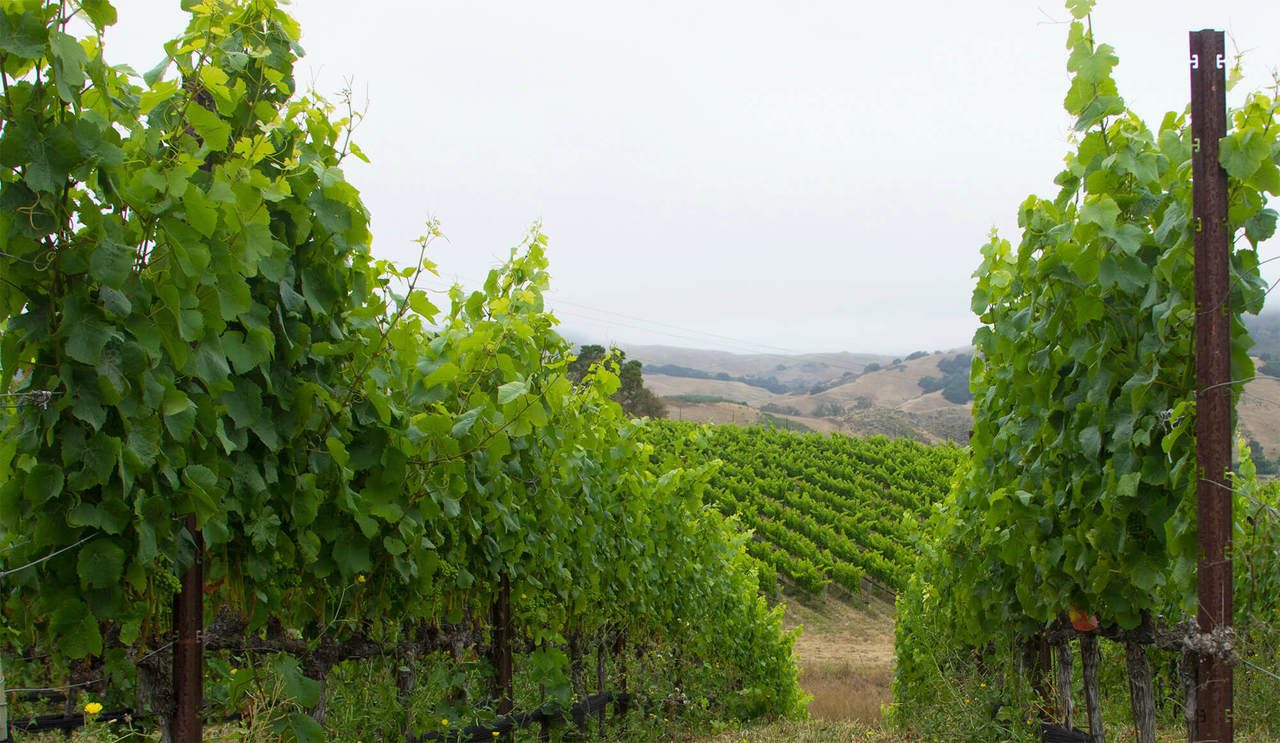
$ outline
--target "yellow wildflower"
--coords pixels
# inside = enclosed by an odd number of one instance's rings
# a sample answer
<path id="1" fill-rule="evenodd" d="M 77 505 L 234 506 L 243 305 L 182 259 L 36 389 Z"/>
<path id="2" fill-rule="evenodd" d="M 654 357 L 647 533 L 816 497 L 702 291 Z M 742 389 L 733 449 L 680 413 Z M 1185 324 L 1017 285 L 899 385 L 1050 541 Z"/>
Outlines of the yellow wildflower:
<path id="1" fill-rule="evenodd" d="M 97 702 L 89 702 L 84 707 L 84 712 L 90 715 L 95 715 L 99 713 L 103 710 L 103 705 Z"/>

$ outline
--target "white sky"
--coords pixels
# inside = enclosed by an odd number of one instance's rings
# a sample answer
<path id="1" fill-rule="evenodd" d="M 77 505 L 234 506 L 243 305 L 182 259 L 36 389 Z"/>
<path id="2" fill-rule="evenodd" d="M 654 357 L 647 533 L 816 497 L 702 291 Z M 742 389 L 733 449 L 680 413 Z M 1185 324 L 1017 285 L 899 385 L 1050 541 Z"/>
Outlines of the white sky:
<path id="1" fill-rule="evenodd" d="M 1057 2 L 772 2 L 705 0 L 677 2 L 410 2 L 301 0 L 290 7 L 304 28 L 298 78 L 334 95 L 349 77 L 370 106 L 356 139 L 373 162 L 346 168 L 372 213 L 375 253 L 406 262 L 417 257 L 413 241 L 429 217 L 439 218 L 447 238 L 431 252 L 445 280 L 474 285 L 540 219 L 551 240 L 552 306 L 569 334 L 625 343 L 661 343 L 744 352 L 842 350 L 896 354 L 966 345 L 977 322 L 967 309 L 979 247 L 993 225 L 1016 243 L 1016 207 L 1028 193 L 1053 194 L 1070 121 L 1060 105 L 1067 86 L 1064 11 Z M 1187 31 L 1203 27 L 1223 28 L 1247 55 L 1243 91 L 1267 84 L 1280 61 L 1280 3 L 1257 0 L 1103 0 L 1093 16 L 1098 38 L 1118 48 L 1120 93 L 1155 127 L 1165 109 L 1183 109 L 1188 98 Z M 107 37 L 108 59 L 148 70 L 161 58 L 160 44 L 186 24 L 175 0 L 116 0 L 120 21 Z"/>

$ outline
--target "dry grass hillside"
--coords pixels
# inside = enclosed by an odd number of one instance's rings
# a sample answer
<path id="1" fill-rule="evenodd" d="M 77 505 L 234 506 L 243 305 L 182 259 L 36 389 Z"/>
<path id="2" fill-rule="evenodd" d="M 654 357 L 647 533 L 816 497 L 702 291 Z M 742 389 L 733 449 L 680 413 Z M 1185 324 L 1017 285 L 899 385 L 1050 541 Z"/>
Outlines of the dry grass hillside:
<path id="1" fill-rule="evenodd" d="M 1240 397 L 1237 408 L 1241 431 L 1244 436 L 1258 442 L 1261 446 L 1266 457 L 1273 460 L 1280 459 L 1280 379 L 1273 377 L 1260 375 L 1246 385 L 1244 394 Z"/>
<path id="2" fill-rule="evenodd" d="M 883 368 L 855 375 L 852 380 L 815 393 L 804 391 L 780 393 L 742 382 L 645 373 L 645 384 L 666 401 L 670 417 L 707 422 L 756 425 L 783 418 L 809 430 L 912 438 L 929 444 L 948 440 L 964 443 L 971 427 L 971 406 L 948 401 L 941 390 L 926 392 L 921 380 L 945 375 L 938 364 L 968 351 L 927 354 L 894 364 L 874 360 L 870 355 L 846 354 L 825 355 L 844 363 L 883 364 Z M 800 375 L 807 357 L 747 356 L 736 360 L 729 353 L 643 346 L 646 356 L 658 362 L 713 373 L 724 372 L 739 376 L 760 375 L 784 365 L 792 372 L 791 382 L 800 387 L 823 384 L 821 378 L 844 368 L 820 367 L 810 376 Z M 1247 384 L 1238 406 L 1241 434 L 1258 443 L 1267 459 L 1280 462 L 1280 378 L 1261 375 Z"/>
<path id="3" fill-rule="evenodd" d="M 927 354 L 901 361 L 856 354 L 834 354 L 797 357 L 773 356 L 747 356 L 736 358 L 732 354 L 661 347 L 639 347 L 628 355 L 645 360 L 645 385 L 665 400 L 670 418 L 708 422 L 753 425 L 784 419 L 810 430 L 911 438 L 928 443 L 967 440 L 971 406 L 948 401 L 940 390 L 927 391 L 921 380 L 946 377 L 938 363 L 956 359 L 966 351 Z M 784 377 L 795 391 L 779 392 L 742 381 L 653 373 L 649 365 L 681 367 L 709 375 L 725 373 L 740 379 L 770 377 L 781 383 Z"/>
<path id="4" fill-rule="evenodd" d="M 850 382 L 811 396 L 814 405 L 824 402 L 834 402 L 847 408 L 870 407 L 881 407 L 899 409 L 928 394 L 920 385 L 921 378 L 941 375 L 937 362 L 956 354 L 936 354 L 906 361 L 861 376 Z M 943 400 L 945 405 L 953 405 Z"/>
<path id="5" fill-rule="evenodd" d="M 661 397 L 672 398 L 679 396 L 697 396 L 718 397 L 728 401 L 744 403 L 757 408 L 767 404 L 786 404 L 787 400 L 801 396 L 776 394 L 765 389 L 740 382 L 670 376 L 662 374 L 654 374 L 647 371 L 643 374 L 646 387 Z"/>
<path id="6" fill-rule="evenodd" d="M 714 376 L 721 373 L 734 377 L 773 377 L 779 382 L 798 389 L 811 387 L 816 383 L 825 383 L 837 380 L 846 374 L 859 374 L 870 363 L 887 364 L 892 358 L 882 355 L 839 352 L 789 355 L 781 354 L 738 354 L 721 351 L 692 349 L 664 346 L 642 346 L 627 347 L 628 357 L 640 360 L 645 366 L 675 365 L 704 371 Z"/>

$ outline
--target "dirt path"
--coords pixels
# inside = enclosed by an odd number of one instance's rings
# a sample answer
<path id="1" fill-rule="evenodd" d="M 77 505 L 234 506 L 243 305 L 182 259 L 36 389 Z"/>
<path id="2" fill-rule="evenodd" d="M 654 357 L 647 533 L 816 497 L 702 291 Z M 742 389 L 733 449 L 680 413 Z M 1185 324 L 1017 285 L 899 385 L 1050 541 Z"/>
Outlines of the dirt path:
<path id="1" fill-rule="evenodd" d="M 879 725 L 881 706 L 890 702 L 893 664 L 893 642 L 894 608 L 891 598 L 865 594 L 808 600 L 788 596 L 785 622 L 788 627 L 803 625 L 804 631 L 796 643 L 795 653 L 801 673 L 801 687 L 813 697 L 809 712 L 814 719 L 852 720 L 872 725 Z"/>

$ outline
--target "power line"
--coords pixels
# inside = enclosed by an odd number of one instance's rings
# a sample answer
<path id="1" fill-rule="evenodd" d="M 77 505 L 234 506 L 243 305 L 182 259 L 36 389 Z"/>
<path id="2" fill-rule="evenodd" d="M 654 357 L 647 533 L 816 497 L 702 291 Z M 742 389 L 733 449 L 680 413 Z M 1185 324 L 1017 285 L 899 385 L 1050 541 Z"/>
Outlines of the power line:
<path id="1" fill-rule="evenodd" d="M 656 326 L 728 341 L 745 346 L 767 349 L 789 355 L 805 355 L 803 351 L 759 343 L 720 334 L 692 329 L 609 310 L 594 307 L 558 298 L 557 303 L 568 305 L 596 312 L 641 322 Z"/>
<path id="2" fill-rule="evenodd" d="M 712 350 L 752 355 L 810 356 L 818 358 L 827 366 L 857 374 L 863 373 L 866 369 L 829 358 L 837 353 L 827 352 L 806 353 L 798 350 L 668 323 L 555 297 L 550 303 L 557 305 L 567 305 L 587 312 L 562 309 L 555 311 L 559 315 L 566 315 L 579 319 L 644 331 L 682 340 L 715 346 Z M 455 281 L 470 281 L 472 278 L 454 274 Z M 447 292 L 449 287 L 428 287 L 435 291 Z M 547 290 L 548 295 L 558 295 L 558 290 Z"/>
<path id="3" fill-rule="evenodd" d="M 788 355 L 828 356 L 832 354 L 826 353 L 807 353 L 799 350 L 696 329 L 602 308 L 557 297 L 552 301 L 557 305 L 567 305 L 592 312 L 641 323 L 645 325 L 633 325 L 606 318 L 585 316 L 579 313 L 564 313 L 574 315 L 579 318 L 612 323 L 626 327 L 704 343 L 703 338 L 710 338 L 722 341 L 717 345 L 733 347 L 738 352 L 759 353 L 763 351 Z M 862 370 L 827 361 L 832 366 L 849 369 L 856 372 Z M 474 283 L 473 278 L 454 274 L 455 279 Z M 559 290 L 549 289 L 547 295 L 559 295 Z M 448 291 L 447 287 L 434 289 L 438 291 Z M 662 328 L 679 332 L 675 333 L 665 332 Z"/>

